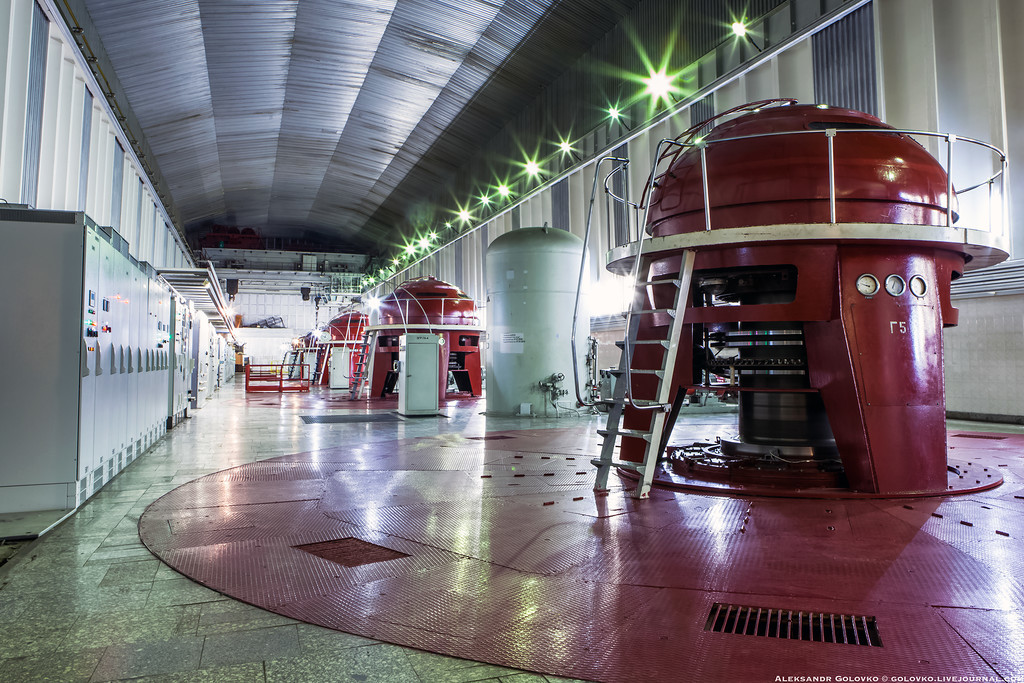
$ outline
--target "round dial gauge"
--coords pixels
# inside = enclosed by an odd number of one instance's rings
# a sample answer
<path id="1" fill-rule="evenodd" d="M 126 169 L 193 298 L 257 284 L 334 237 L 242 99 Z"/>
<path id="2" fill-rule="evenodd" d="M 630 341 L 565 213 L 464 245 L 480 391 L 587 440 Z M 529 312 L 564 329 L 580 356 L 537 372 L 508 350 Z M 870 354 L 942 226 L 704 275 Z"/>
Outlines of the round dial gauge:
<path id="1" fill-rule="evenodd" d="M 893 296 L 899 296 L 905 291 L 906 283 L 901 276 L 894 274 L 890 274 L 885 281 L 885 288 L 888 293 Z"/>
<path id="2" fill-rule="evenodd" d="M 923 277 L 915 274 L 909 281 L 909 287 L 912 294 L 917 297 L 923 297 L 927 291 L 927 284 Z"/>
<path id="3" fill-rule="evenodd" d="M 856 288 L 862 295 L 870 297 L 877 293 L 880 287 L 879 282 L 875 276 L 866 273 L 859 276 L 856 282 Z"/>

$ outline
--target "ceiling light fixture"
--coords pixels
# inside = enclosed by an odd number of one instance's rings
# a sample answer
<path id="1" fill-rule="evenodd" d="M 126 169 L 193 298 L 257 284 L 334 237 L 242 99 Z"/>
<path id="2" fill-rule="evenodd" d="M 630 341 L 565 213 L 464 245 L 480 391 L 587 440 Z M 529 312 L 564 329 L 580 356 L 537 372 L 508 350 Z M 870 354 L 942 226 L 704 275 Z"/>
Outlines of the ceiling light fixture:
<path id="1" fill-rule="evenodd" d="M 657 101 L 661 99 L 667 99 L 668 95 L 672 88 L 672 79 L 667 76 L 664 69 L 656 72 L 652 71 L 649 77 L 643 80 L 646 86 L 646 92 Z"/>

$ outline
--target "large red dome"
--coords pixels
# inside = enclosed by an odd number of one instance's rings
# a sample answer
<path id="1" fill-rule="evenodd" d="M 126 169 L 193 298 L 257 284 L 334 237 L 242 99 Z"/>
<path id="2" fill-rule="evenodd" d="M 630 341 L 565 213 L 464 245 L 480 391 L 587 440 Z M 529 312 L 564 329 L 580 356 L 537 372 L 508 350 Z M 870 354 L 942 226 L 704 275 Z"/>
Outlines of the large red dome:
<path id="1" fill-rule="evenodd" d="M 806 105 L 761 108 L 717 126 L 705 137 L 708 190 L 712 229 L 763 225 L 831 222 L 829 200 L 828 129 L 833 129 L 837 223 L 946 224 L 947 176 L 941 164 L 909 135 L 892 132 L 892 127 L 873 116 L 859 111 Z M 700 150 L 687 147 L 658 180 L 653 191 L 648 225 L 654 236 L 706 230 Z"/>
<path id="2" fill-rule="evenodd" d="M 476 326 L 479 322 L 474 300 L 457 287 L 431 276 L 410 280 L 399 285 L 393 293 L 380 300 L 380 324 L 411 325 L 435 324 Z"/>
<path id="3" fill-rule="evenodd" d="M 363 329 L 367 324 L 368 317 L 364 314 L 354 311 L 348 311 L 340 314 L 331 320 L 328 326 L 332 341 L 359 341 L 362 337 Z"/>

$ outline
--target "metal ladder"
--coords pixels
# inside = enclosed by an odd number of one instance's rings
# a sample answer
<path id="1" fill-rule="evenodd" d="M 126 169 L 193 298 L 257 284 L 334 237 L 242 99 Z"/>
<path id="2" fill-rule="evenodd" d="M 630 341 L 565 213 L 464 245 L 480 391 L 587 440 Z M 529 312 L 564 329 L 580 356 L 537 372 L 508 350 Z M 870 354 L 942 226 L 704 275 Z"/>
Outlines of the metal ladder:
<path id="1" fill-rule="evenodd" d="M 299 363 L 300 351 L 290 350 L 285 353 L 282 363 L 282 376 L 286 379 L 297 379 L 298 377 L 296 368 Z"/>
<path id="2" fill-rule="evenodd" d="M 362 342 L 358 349 L 356 359 L 353 368 L 353 375 L 350 381 L 350 398 L 354 400 L 358 398 L 361 390 L 366 380 L 366 371 L 367 361 L 369 357 L 369 349 L 372 332 L 364 332 Z"/>
<path id="3" fill-rule="evenodd" d="M 635 498 L 647 498 L 663 448 L 665 427 L 672 407 L 672 396 L 675 386 L 673 379 L 678 349 L 678 333 L 684 317 L 695 257 L 694 250 L 683 251 L 680 273 L 672 279 L 635 281 L 633 298 L 627 317 L 625 338 L 613 396 L 612 404 L 609 408 L 606 429 L 597 431 L 604 439 L 600 456 L 590 462 L 598 468 L 594 487 L 594 491 L 607 491 L 610 471 L 613 467 L 637 472 L 640 478 L 633 492 Z M 661 369 L 630 369 L 633 350 L 637 345 L 660 345 L 663 349 Z M 641 315 L 668 314 L 671 321 L 667 328 L 667 336 L 663 339 L 638 340 Z M 618 436 L 641 438 L 646 441 L 643 461 L 638 463 L 614 459 L 614 451 Z M 649 431 L 620 428 L 626 402 L 638 409 L 654 411 Z M 673 308 L 643 309 L 648 287 L 666 287 L 674 287 Z M 656 396 L 640 399 L 632 395 L 632 374 L 654 375 L 658 380 Z M 637 254 L 638 263 L 649 263 L 643 254 Z M 644 268 L 637 268 L 637 274 L 649 271 Z"/>

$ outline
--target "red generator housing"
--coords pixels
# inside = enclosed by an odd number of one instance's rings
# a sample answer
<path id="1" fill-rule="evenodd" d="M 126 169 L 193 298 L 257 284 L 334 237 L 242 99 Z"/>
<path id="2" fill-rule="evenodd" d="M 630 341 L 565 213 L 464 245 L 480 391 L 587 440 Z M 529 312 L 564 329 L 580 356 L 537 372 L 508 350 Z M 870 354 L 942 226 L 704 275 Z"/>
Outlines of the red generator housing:
<path id="1" fill-rule="evenodd" d="M 735 478 L 778 480 L 791 475 L 796 489 L 813 480 L 824 486 L 874 494 L 925 494 L 946 491 L 947 477 L 942 328 L 957 324 L 957 311 L 950 302 L 950 283 L 968 268 L 993 264 L 1007 257 L 998 238 L 984 231 L 955 228 L 957 203 L 944 167 L 918 142 L 870 115 L 852 110 L 793 105 L 756 109 L 715 127 L 703 140 L 669 148 L 662 158 L 668 170 L 654 179 L 637 276 L 647 315 L 634 315 L 637 331 L 630 364 L 630 393 L 637 402 L 656 395 L 667 329 L 676 295 L 667 282 L 683 282 L 684 254 L 694 252 L 684 317 L 671 344 L 676 345 L 674 410 L 678 411 L 685 395 L 724 387 L 739 398 L 738 436 L 729 435 L 713 446 L 714 460 Z M 644 460 L 646 441 L 630 432 L 650 432 L 653 412 L 625 405 L 621 459 L 638 463 Z M 631 271 L 635 244 L 612 251 L 608 268 L 618 272 Z"/>
<path id="2" fill-rule="evenodd" d="M 373 334 L 373 350 L 371 364 L 370 396 L 382 398 L 396 391 L 398 376 L 394 369 L 399 357 L 399 339 L 401 335 L 411 333 L 431 333 L 441 335 L 438 384 L 439 398 L 443 401 L 447 395 L 449 372 L 453 376 L 457 391 L 467 392 L 472 396 L 480 396 L 482 389 L 480 346 L 481 329 L 474 300 L 455 286 L 432 277 L 425 277 L 407 281 L 398 286 L 393 293 L 381 299 L 379 309 L 379 323 L 366 328 Z"/>
<path id="3" fill-rule="evenodd" d="M 324 345 L 327 349 L 327 356 L 324 360 L 320 381 L 321 386 L 330 384 L 330 354 L 335 352 L 335 349 L 341 349 L 348 361 L 343 360 L 342 366 L 347 368 L 347 378 L 355 377 L 358 355 L 358 350 L 362 343 L 364 331 L 368 323 L 368 316 L 358 311 L 346 311 L 341 313 L 329 322 L 326 329 L 330 336 L 330 340 Z M 343 388 L 350 388 L 347 382 L 337 382 L 333 383 Z"/>

